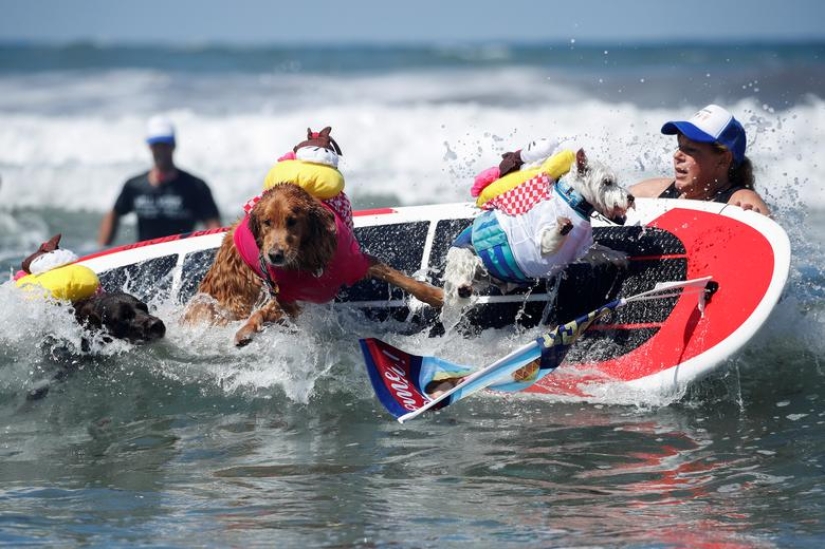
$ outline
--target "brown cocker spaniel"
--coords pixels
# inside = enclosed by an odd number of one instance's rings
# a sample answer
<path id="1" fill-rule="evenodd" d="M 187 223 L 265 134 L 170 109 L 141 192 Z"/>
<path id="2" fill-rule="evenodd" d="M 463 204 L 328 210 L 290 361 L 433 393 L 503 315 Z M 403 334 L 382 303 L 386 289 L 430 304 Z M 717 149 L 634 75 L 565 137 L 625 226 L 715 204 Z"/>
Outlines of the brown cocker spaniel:
<path id="1" fill-rule="evenodd" d="M 240 347 L 250 342 L 254 334 L 262 330 L 265 324 L 276 322 L 286 316 L 295 317 L 301 311 L 298 302 L 326 303 L 333 300 L 342 286 L 351 285 L 364 278 L 373 277 L 394 285 L 433 307 L 440 307 L 443 302 L 443 290 L 429 284 L 415 280 L 362 251 L 351 229 L 332 209 L 297 185 L 282 183 L 265 192 L 247 215 L 239 221 L 225 237 L 212 265 L 199 286 L 199 293 L 211 296 L 211 300 L 196 296 L 188 306 L 184 318 L 185 322 L 223 323 L 227 321 L 249 319 L 235 335 L 235 344 Z"/>

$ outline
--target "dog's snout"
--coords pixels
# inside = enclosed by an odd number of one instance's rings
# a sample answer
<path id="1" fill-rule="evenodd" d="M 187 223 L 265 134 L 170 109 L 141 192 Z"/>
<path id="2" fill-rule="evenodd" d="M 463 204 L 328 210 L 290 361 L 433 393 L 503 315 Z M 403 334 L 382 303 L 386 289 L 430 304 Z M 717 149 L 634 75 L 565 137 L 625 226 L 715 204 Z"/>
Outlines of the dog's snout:
<path id="1" fill-rule="evenodd" d="M 146 341 L 153 341 L 161 339 L 165 336 L 166 329 L 163 321 L 157 318 L 152 318 L 144 327 L 144 333 Z"/>
<path id="2" fill-rule="evenodd" d="M 628 193 L 627 195 L 627 199 L 628 207 L 631 207 L 635 205 L 635 198 L 632 194 Z"/>
<path id="3" fill-rule="evenodd" d="M 285 255 L 283 251 L 284 250 L 272 248 L 267 254 L 268 258 L 270 264 L 277 266 L 283 265 L 285 261 Z"/>

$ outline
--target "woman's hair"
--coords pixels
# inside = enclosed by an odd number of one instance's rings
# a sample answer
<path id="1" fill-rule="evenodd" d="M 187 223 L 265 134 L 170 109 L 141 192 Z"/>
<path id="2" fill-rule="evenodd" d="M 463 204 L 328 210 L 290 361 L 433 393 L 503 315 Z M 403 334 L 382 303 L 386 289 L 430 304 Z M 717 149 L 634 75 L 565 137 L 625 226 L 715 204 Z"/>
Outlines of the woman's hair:
<path id="1" fill-rule="evenodd" d="M 732 162 L 728 171 L 728 179 L 733 186 L 740 186 L 750 190 L 754 190 L 755 180 L 753 172 L 753 166 L 751 161 L 746 155 L 738 165 Z M 713 143 L 714 147 L 717 152 L 722 153 L 730 150 L 718 143 Z"/>
<path id="2" fill-rule="evenodd" d="M 755 180 L 752 162 L 747 156 L 737 165 L 732 162 L 728 172 L 729 181 L 735 186 L 740 186 L 750 190 L 754 190 Z"/>

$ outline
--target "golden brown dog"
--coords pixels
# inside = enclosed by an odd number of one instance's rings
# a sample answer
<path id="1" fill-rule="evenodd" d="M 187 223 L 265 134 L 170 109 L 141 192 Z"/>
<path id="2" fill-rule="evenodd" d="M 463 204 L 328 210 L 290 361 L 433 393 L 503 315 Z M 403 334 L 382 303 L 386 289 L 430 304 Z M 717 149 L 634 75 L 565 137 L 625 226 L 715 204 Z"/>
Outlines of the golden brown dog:
<path id="1" fill-rule="evenodd" d="M 301 310 L 298 302 L 324 303 L 331 301 L 342 287 L 368 277 L 376 278 L 396 286 L 431 306 L 440 307 L 444 301 L 441 289 L 409 277 L 362 251 L 352 231 L 332 209 L 295 184 L 282 183 L 265 192 L 247 215 L 237 223 L 225 237 L 212 265 L 199 287 L 199 293 L 211 296 L 213 301 L 196 296 L 186 309 L 184 322 L 208 321 L 212 323 L 249 319 L 235 335 L 235 345 L 240 346 L 249 343 L 255 333 L 261 331 L 265 324 L 281 321 L 285 315 L 295 318 Z"/>

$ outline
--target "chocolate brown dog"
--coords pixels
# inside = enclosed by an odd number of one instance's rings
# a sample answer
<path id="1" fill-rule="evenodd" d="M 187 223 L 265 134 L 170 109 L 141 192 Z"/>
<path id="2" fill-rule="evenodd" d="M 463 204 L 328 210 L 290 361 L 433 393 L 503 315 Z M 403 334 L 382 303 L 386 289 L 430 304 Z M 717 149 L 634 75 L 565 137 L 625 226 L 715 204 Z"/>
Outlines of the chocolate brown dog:
<path id="1" fill-rule="evenodd" d="M 116 339 L 124 340 L 134 344 L 149 343 L 163 338 L 167 330 L 162 320 L 150 314 L 146 304 L 130 294 L 124 292 L 117 291 L 105 293 L 99 293 L 73 303 L 75 319 L 89 334 L 102 331 L 101 341 L 110 342 Z M 89 362 L 91 351 L 91 338 L 83 336 L 79 354 L 63 342 L 50 338 L 42 343 L 42 347 L 47 357 L 47 362 L 52 364 L 49 375 L 31 386 L 26 395 L 27 401 L 38 400 L 46 396 L 54 383 L 62 381 L 74 373 L 81 365 Z"/>
<path id="2" fill-rule="evenodd" d="M 162 320 L 149 313 L 147 304 L 130 294 L 118 291 L 114 292 L 100 293 L 74 303 L 75 317 L 80 324 L 90 330 L 98 330 L 105 329 L 106 333 L 112 338 L 125 340 L 131 343 L 146 343 L 158 340 L 165 336 L 166 328 Z"/>
<path id="3" fill-rule="evenodd" d="M 76 320 L 86 332 L 81 339 L 79 351 L 71 345 L 50 336 L 40 344 L 53 367 L 47 377 L 36 383 L 26 396 L 30 400 L 36 400 L 46 395 L 53 381 L 60 381 L 77 369 L 84 355 L 90 354 L 95 333 L 101 332 L 99 341 L 106 343 L 119 339 L 135 344 L 152 342 L 165 337 L 166 327 L 162 320 L 150 314 L 147 304 L 130 294 L 121 291 L 105 292 L 101 290 L 97 277 L 89 269 L 81 270 L 86 273 L 78 284 L 75 270 L 64 276 L 73 283 L 59 284 L 52 279 L 52 284 L 48 284 L 37 277 L 45 273 L 60 272 L 76 268 L 77 256 L 72 252 L 58 247 L 61 235 L 57 234 L 39 247 L 37 251 L 23 261 L 16 280 L 23 281 L 34 278 L 28 284 L 34 286 L 41 293 L 47 290 L 55 298 L 64 303 L 70 301 Z M 82 288 L 82 294 L 76 289 Z"/>

